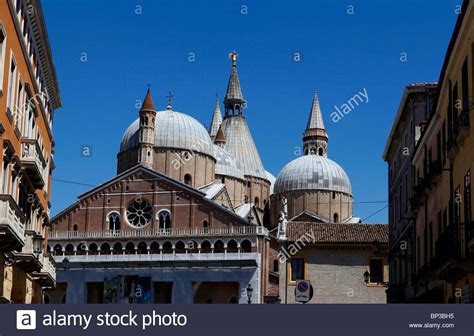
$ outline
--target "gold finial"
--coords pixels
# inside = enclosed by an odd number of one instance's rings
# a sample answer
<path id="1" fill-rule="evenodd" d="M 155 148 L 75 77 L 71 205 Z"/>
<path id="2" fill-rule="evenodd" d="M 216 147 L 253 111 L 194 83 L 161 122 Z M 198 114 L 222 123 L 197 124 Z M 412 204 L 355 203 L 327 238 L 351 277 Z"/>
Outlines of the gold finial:
<path id="1" fill-rule="evenodd" d="M 233 60 L 232 61 L 232 66 L 236 66 L 236 61 L 238 57 L 238 55 L 235 50 L 233 52 L 229 54 L 229 59 Z"/>

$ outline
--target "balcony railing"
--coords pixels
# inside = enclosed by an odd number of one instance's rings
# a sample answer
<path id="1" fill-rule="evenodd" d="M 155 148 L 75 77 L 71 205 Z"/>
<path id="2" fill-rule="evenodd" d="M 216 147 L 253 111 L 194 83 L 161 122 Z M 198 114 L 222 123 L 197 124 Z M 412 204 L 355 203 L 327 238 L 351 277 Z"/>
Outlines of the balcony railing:
<path id="1" fill-rule="evenodd" d="M 24 138 L 22 139 L 21 154 L 21 161 L 25 167 L 35 188 L 41 189 L 45 184 L 44 177 L 44 173 L 46 165 L 42 152 L 37 140 Z"/>
<path id="2" fill-rule="evenodd" d="M 216 228 L 182 228 L 160 229 L 151 229 L 145 230 L 141 229 L 133 230 L 109 230 L 87 231 L 55 231 L 49 233 L 49 240 L 97 239 L 108 238 L 144 238 L 169 237 L 195 237 L 200 236 L 204 237 L 213 236 L 238 236 L 257 235 L 268 236 L 268 230 L 261 226 L 238 226 L 240 227 Z"/>
<path id="3" fill-rule="evenodd" d="M 26 218 L 17 204 L 11 195 L 2 194 L 0 197 L 0 251 L 7 251 L 20 250 L 25 244 L 25 228 Z"/>
<path id="4" fill-rule="evenodd" d="M 92 255 L 85 255 L 67 256 L 69 263 L 116 263 L 120 262 L 135 263 L 166 262 L 178 262 L 182 261 L 189 262 L 195 261 L 199 262 L 206 261 L 251 261 L 253 264 L 260 260 L 260 253 L 252 252 L 247 253 L 243 252 L 238 253 L 185 253 L 163 254 L 124 254 Z M 61 264 L 65 257 L 63 256 L 54 256 L 56 263 Z M 57 266 L 60 270 L 61 265 Z"/>
<path id="5" fill-rule="evenodd" d="M 56 263 L 54 257 L 50 254 L 42 254 L 41 256 L 42 266 L 41 271 L 33 273 L 33 277 L 44 287 L 54 287 L 56 283 Z"/>

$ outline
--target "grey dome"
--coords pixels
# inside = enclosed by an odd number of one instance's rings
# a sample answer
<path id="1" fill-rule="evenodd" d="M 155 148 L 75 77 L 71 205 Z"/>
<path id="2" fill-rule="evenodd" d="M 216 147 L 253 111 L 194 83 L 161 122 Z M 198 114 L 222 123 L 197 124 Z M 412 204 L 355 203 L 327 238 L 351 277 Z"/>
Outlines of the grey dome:
<path id="1" fill-rule="evenodd" d="M 243 180 L 245 179 L 244 174 L 241 169 L 240 163 L 234 158 L 223 148 L 217 145 L 214 145 L 214 156 L 216 160 L 215 173 L 220 175 L 234 177 Z"/>
<path id="2" fill-rule="evenodd" d="M 277 178 L 274 187 L 274 193 L 278 193 L 297 190 L 324 190 L 340 192 L 347 194 L 352 195 L 351 184 L 349 178 L 343 169 L 335 162 L 325 157 L 317 155 L 305 155 L 294 160 L 289 163 L 282 169 Z"/>
<path id="3" fill-rule="evenodd" d="M 206 130 L 201 123 L 192 117 L 183 113 L 172 111 L 160 111 L 156 113 L 155 124 L 155 146 L 160 147 L 177 148 L 205 154 L 213 156 L 213 144 Z M 125 151 L 133 148 L 137 148 L 139 143 L 139 119 L 136 119 L 128 128 L 125 132 L 121 144 L 120 151 Z"/>

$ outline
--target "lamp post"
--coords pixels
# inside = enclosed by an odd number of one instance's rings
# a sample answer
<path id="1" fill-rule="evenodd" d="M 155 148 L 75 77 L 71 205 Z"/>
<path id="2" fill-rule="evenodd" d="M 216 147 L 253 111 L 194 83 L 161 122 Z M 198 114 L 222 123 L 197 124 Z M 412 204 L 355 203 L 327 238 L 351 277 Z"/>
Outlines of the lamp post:
<path id="1" fill-rule="evenodd" d="M 364 278 L 364 282 L 367 284 L 369 283 L 370 277 L 370 273 L 367 271 L 365 271 L 364 275 L 363 273 Z"/>
<path id="2" fill-rule="evenodd" d="M 247 289 L 246 287 L 248 302 L 247 300 L 248 304 L 250 304 L 252 303 L 252 297 L 253 289 L 251 285 L 252 284 L 248 284 Z"/>

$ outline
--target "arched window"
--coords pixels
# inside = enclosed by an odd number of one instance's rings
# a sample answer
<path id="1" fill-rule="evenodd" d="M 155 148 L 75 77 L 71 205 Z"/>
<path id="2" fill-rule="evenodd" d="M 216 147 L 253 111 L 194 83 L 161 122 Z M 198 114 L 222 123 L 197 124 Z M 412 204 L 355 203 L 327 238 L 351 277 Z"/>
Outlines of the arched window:
<path id="1" fill-rule="evenodd" d="M 171 213 L 167 210 L 161 210 L 157 215 L 160 229 L 170 229 L 171 227 Z"/>
<path id="2" fill-rule="evenodd" d="M 259 206 L 259 198 L 257 197 L 255 197 L 254 202 L 257 207 Z"/>
<path id="3" fill-rule="evenodd" d="M 120 230 L 120 216 L 117 212 L 113 212 L 108 215 L 109 229 L 110 230 L 114 231 L 116 230 Z"/>
<path id="4" fill-rule="evenodd" d="M 50 297 L 46 294 L 44 294 L 43 301 L 44 304 L 49 304 L 50 302 Z"/>
<path id="5" fill-rule="evenodd" d="M 323 152 L 324 154 L 323 149 L 321 146 L 318 151 L 319 156 L 323 156 Z"/>
<path id="6" fill-rule="evenodd" d="M 187 185 L 191 185 L 192 183 L 192 178 L 190 174 L 185 174 L 184 179 L 184 183 Z"/>
<path id="7" fill-rule="evenodd" d="M 334 219 L 334 223 L 338 223 L 339 221 L 339 217 L 338 213 L 334 213 L 334 217 L 333 215 Z"/>
<path id="8" fill-rule="evenodd" d="M 78 225 L 76 224 L 74 224 L 73 229 L 73 231 L 77 232 L 78 230 Z"/>

